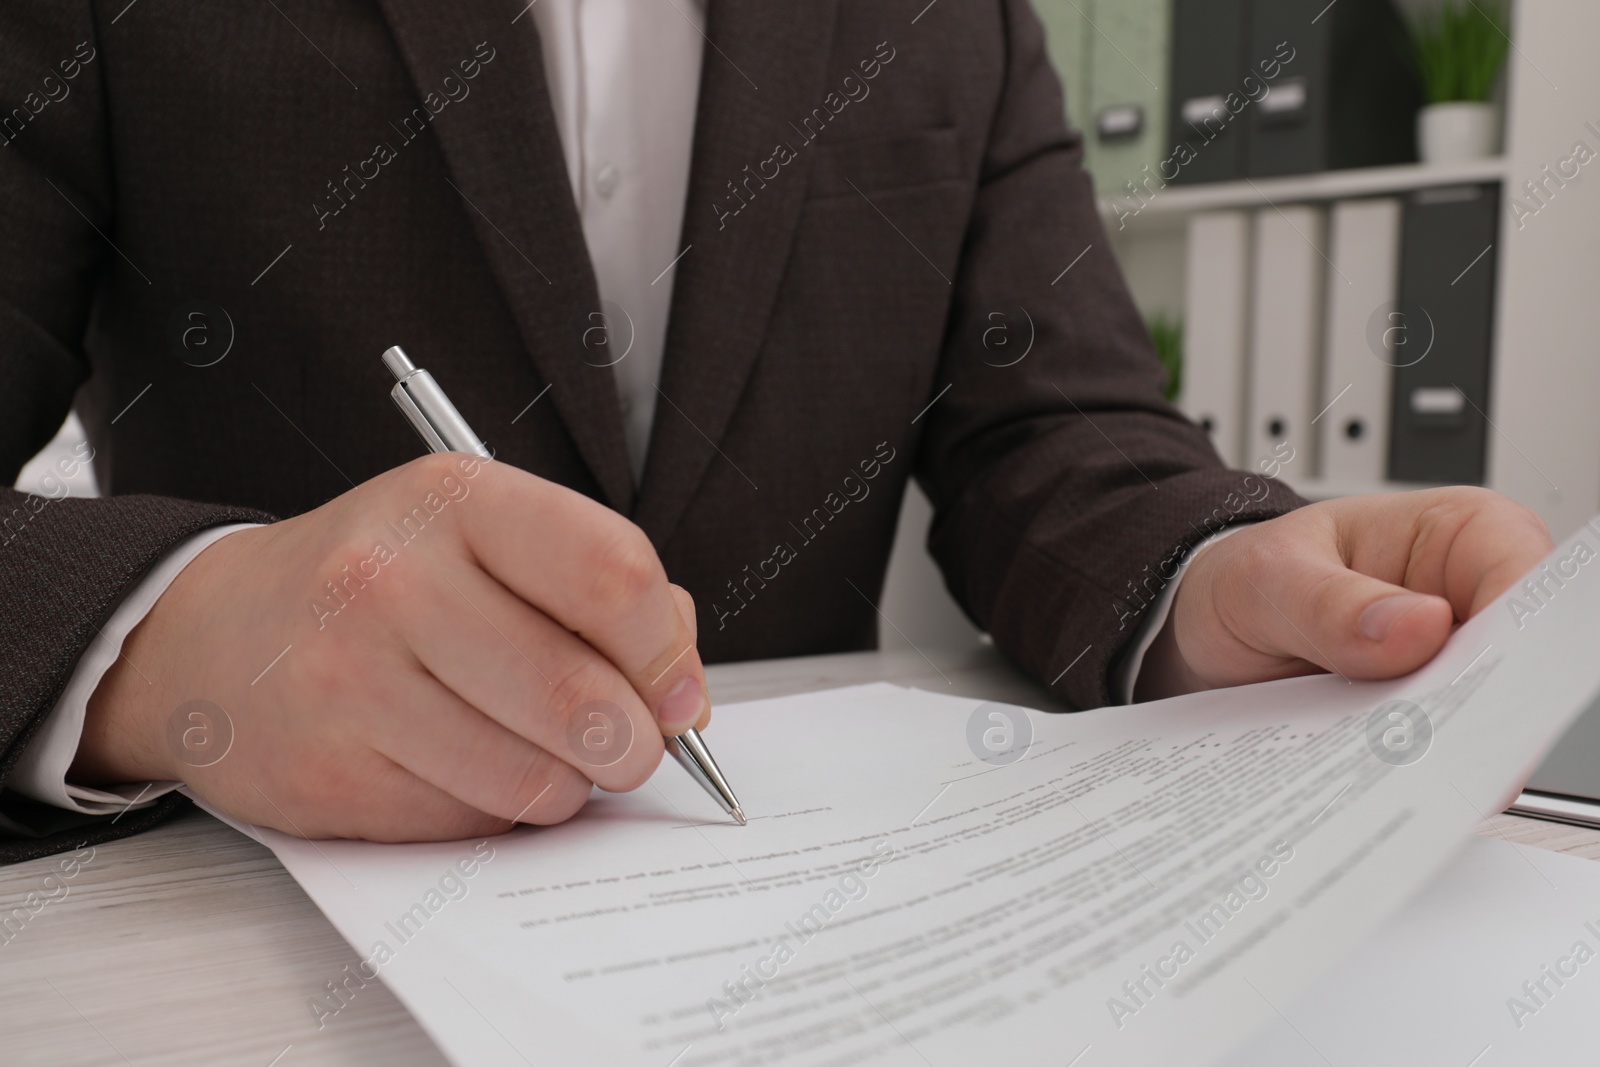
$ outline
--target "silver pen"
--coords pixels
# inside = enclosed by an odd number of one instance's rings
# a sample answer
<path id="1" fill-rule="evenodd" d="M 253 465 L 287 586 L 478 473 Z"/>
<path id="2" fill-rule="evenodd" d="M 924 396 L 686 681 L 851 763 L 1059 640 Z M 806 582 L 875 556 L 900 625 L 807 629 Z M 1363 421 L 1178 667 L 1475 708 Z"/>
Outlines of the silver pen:
<path id="1" fill-rule="evenodd" d="M 383 352 L 382 361 L 397 380 L 390 394 L 397 407 L 432 452 L 458 452 L 490 459 L 492 455 L 430 374 L 416 366 L 400 347 L 394 346 Z M 680 735 L 666 739 L 667 749 L 684 769 L 741 825 L 748 824 L 742 808 L 697 729 L 692 727 Z"/>

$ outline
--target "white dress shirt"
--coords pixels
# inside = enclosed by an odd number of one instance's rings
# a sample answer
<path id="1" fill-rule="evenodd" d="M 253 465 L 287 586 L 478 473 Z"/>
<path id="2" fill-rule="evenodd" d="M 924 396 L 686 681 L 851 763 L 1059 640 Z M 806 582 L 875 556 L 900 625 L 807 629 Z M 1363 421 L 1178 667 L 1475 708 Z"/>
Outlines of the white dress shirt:
<path id="1" fill-rule="evenodd" d="M 704 0 L 539 0 L 530 9 L 540 37 L 548 90 L 602 303 L 585 344 L 596 367 L 610 364 L 618 386 L 629 456 L 636 483 L 642 475 L 655 410 L 659 377 L 687 190 L 704 41 Z M 119 653 L 124 639 L 151 609 L 180 571 L 209 545 L 245 526 L 233 525 L 202 532 L 175 546 L 123 601 L 79 663 L 62 695 L 14 767 L 5 787 L 39 801 L 78 812 L 102 814 L 146 806 L 178 783 L 138 783 L 109 790 L 70 785 L 65 778 L 80 743 L 88 699 Z M 1118 670 L 1114 690 L 1120 701 L 1129 702 L 1143 657 L 1165 619 L 1182 571 L 1148 607 L 1136 640 Z"/>
<path id="2" fill-rule="evenodd" d="M 530 9 L 541 39 L 548 88 L 602 304 L 592 321 L 607 328 L 585 331 L 588 361 L 600 365 L 613 362 L 623 412 L 628 452 L 636 485 L 641 478 L 652 424 L 674 278 L 687 191 L 704 40 L 704 0 L 540 0 Z"/>

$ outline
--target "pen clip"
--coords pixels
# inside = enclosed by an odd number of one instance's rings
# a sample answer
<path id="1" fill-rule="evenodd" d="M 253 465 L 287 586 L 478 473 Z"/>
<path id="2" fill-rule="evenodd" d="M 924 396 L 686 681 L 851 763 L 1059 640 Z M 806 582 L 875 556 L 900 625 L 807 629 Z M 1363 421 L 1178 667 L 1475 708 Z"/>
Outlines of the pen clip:
<path id="1" fill-rule="evenodd" d="M 397 380 L 391 391 L 391 398 L 431 451 L 435 453 L 454 451 L 491 459 L 493 455 L 478 437 L 438 384 L 427 371 L 417 367 L 399 346 L 392 346 L 383 353 L 383 362 Z"/>
<path id="2" fill-rule="evenodd" d="M 430 452 L 439 453 L 450 451 L 449 447 L 443 440 L 425 414 L 417 405 L 406 388 L 404 382 L 399 382 L 392 387 L 390 393 L 392 399 L 397 407 L 427 446 Z"/>

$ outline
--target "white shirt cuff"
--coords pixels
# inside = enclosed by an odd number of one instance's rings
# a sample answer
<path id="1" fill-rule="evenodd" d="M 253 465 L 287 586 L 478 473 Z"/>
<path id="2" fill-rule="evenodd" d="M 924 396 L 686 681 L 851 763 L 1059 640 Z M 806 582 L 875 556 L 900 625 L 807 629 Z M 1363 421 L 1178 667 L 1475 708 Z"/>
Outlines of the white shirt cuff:
<path id="1" fill-rule="evenodd" d="M 1144 658 L 1168 617 L 1174 597 L 1191 561 L 1205 548 L 1253 524 L 1241 523 L 1226 528 L 1196 544 L 1183 558 L 1174 577 L 1163 587 L 1146 610 L 1146 616 L 1116 672 L 1113 688 L 1113 697 L 1121 704 L 1132 704 L 1135 686 Z"/>
<path id="2" fill-rule="evenodd" d="M 260 524 L 232 524 L 213 528 L 194 535 L 172 548 L 128 594 L 83 655 L 55 705 L 33 736 L 5 781 L 5 788 L 40 802 L 83 814 L 104 815 L 145 807 L 181 784 L 176 782 L 131 783 L 96 789 L 67 783 L 66 776 L 79 747 L 89 699 L 107 670 L 115 661 L 128 634 L 142 621 L 179 573 L 206 548 L 228 534 Z"/>

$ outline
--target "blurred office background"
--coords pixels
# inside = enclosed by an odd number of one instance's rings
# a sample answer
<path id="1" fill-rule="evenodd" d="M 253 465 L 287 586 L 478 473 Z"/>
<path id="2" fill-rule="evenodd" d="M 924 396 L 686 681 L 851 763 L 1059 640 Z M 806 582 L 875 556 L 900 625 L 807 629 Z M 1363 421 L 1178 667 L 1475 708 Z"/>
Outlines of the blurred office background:
<path id="1" fill-rule="evenodd" d="M 1084 133 L 1087 159 L 1112 245 L 1173 380 L 1172 399 L 1209 429 L 1221 455 L 1236 466 L 1275 473 L 1311 499 L 1456 483 L 1487 484 L 1540 511 L 1559 539 L 1600 509 L 1600 274 L 1600 136 L 1600 3 L 1584 0 L 1036 0 L 1065 89 L 1068 120 Z M 883 647 L 952 651 L 981 640 L 952 602 L 924 546 L 931 509 L 915 487 L 905 503 L 881 610 Z M 24 471 L 17 485 L 35 490 L 83 435 L 70 418 L 57 440 Z M 95 492 L 86 469 L 70 480 L 74 493 Z"/>
<path id="2" fill-rule="evenodd" d="M 1174 382 L 1174 400 L 1210 431 L 1222 457 L 1240 468 L 1273 471 L 1312 500 L 1460 482 L 1490 486 L 1540 511 L 1559 540 L 1600 510 L 1600 164 L 1600 68 L 1591 53 L 1600 36 L 1600 5 L 1590 0 L 1036 0 L 1065 89 L 1069 121 L 1080 130 L 1111 243 Z M 920 547 L 929 512 L 915 492 L 906 507 L 884 605 L 884 645 L 944 647 L 975 639 Z"/>

